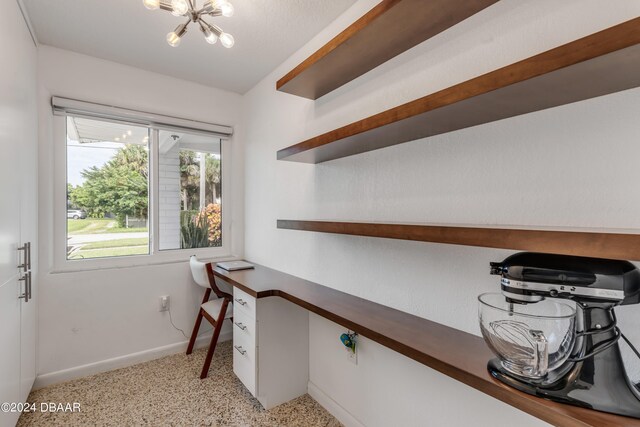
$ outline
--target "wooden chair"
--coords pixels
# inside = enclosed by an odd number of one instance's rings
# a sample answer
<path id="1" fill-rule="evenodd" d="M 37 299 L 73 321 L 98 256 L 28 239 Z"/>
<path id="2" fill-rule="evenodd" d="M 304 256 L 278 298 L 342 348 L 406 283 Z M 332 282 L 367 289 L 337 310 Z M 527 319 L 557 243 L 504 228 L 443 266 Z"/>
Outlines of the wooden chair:
<path id="1" fill-rule="evenodd" d="M 195 323 L 186 354 L 188 355 L 192 353 L 201 323 L 203 316 L 214 327 L 213 334 L 205 360 L 200 378 L 203 379 L 207 377 L 211 362 L 224 320 L 233 318 L 232 292 L 229 285 L 225 286 L 221 289 L 217 286 L 211 263 L 205 263 L 198 261 L 195 256 L 190 256 L 190 263 L 191 271 L 195 282 L 206 289 Z M 209 299 L 212 291 L 217 298 L 210 301 Z"/>

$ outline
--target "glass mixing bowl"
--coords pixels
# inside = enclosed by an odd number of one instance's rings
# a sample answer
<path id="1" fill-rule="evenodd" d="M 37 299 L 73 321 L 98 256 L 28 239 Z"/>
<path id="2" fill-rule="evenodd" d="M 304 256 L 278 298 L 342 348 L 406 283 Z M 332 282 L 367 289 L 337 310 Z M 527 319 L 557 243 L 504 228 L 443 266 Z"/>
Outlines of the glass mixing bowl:
<path id="1" fill-rule="evenodd" d="M 485 341 L 507 371 L 522 377 L 535 379 L 544 377 L 548 372 L 561 366 L 568 358 L 573 348 L 576 337 L 575 322 L 576 312 L 575 308 L 565 303 L 548 299 L 535 303 L 521 304 L 509 303 L 501 293 L 486 293 L 479 296 L 479 320 L 482 334 Z"/>

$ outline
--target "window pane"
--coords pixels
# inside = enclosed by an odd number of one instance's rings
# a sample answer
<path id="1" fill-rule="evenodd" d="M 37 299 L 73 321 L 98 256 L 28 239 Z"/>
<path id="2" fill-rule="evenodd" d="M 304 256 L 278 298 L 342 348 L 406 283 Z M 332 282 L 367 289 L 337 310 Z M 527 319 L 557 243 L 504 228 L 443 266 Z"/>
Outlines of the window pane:
<path id="1" fill-rule="evenodd" d="M 160 250 L 212 247 L 222 246 L 221 181 L 221 142 L 219 138 L 181 132 L 159 131 L 159 246 Z"/>
<path id="2" fill-rule="evenodd" d="M 149 166 L 148 157 L 149 133 L 148 128 L 68 116 L 67 121 L 67 260 L 149 254 L 148 208 L 149 204 L 148 186 Z"/>

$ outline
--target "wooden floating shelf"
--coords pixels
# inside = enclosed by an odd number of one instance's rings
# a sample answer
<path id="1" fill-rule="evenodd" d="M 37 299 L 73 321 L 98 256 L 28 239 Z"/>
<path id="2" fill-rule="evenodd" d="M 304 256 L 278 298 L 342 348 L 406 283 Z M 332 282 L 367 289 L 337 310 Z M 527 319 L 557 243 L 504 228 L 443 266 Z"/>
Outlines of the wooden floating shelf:
<path id="1" fill-rule="evenodd" d="M 383 0 L 376 6 L 320 49 L 279 80 L 276 85 L 277 90 L 311 99 L 317 99 L 378 66 L 390 59 L 453 26 L 498 1 L 499 0 Z"/>
<path id="2" fill-rule="evenodd" d="M 309 163 L 317 163 L 383 148 L 406 142 L 596 97 L 640 86 L 640 17 L 629 21 L 429 95 L 278 151 L 277 159 Z"/>
<path id="3" fill-rule="evenodd" d="M 617 230 L 583 230 L 521 229 L 506 227 L 456 226 L 446 225 L 342 222 L 328 221 L 277 220 L 277 228 L 283 229 L 384 238 L 483 247 L 517 250 L 624 260 L 640 260 L 640 235 Z"/>
<path id="4" fill-rule="evenodd" d="M 540 419 L 557 426 L 575 426 L 640 427 L 640 420 L 558 403 L 523 393 L 494 379 L 487 371 L 487 362 L 494 357 L 484 342 L 480 337 L 330 288 L 253 263 L 255 269 L 230 272 L 214 266 L 214 276 L 258 298 L 281 297 L 412 359 Z"/>

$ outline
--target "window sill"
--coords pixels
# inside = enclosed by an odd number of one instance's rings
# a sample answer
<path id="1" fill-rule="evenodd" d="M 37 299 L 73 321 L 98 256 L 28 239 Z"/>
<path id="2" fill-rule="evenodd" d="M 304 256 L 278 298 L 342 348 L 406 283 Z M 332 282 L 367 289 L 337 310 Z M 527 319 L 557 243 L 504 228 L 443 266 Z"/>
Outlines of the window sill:
<path id="1" fill-rule="evenodd" d="M 105 259 L 89 259 L 66 261 L 52 268 L 48 274 L 61 274 L 92 271 L 137 268 L 157 265 L 174 264 L 188 262 L 190 256 L 195 255 L 200 259 L 209 262 L 215 262 L 237 260 L 243 259 L 241 256 L 228 253 L 211 253 L 211 250 L 205 249 L 195 249 L 191 250 L 175 250 L 165 251 L 150 255 L 140 255 L 120 257 L 116 257 Z"/>

